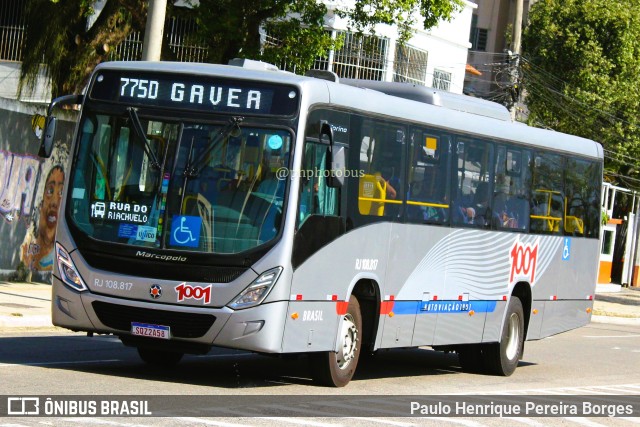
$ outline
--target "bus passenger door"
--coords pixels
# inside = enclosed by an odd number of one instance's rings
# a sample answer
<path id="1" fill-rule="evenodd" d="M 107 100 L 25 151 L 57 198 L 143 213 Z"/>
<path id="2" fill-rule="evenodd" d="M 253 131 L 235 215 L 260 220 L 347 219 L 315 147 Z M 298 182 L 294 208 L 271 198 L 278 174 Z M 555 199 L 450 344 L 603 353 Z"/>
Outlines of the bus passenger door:
<path id="1" fill-rule="evenodd" d="M 385 278 L 381 290 L 381 318 L 383 319 L 381 343 L 381 348 L 404 347 L 412 345 L 418 303 L 413 299 L 404 299 L 399 296 L 408 274 L 412 269 L 414 263 L 411 261 L 416 252 L 411 249 L 411 230 L 401 223 L 404 214 L 407 186 L 406 149 L 407 139 L 407 128 L 375 120 L 371 126 L 370 140 L 376 141 L 375 147 L 368 157 L 373 159 L 371 169 L 381 176 L 376 180 L 386 186 L 382 199 L 384 211 L 371 211 L 370 215 L 384 215 L 389 231 L 389 241 L 385 252 L 386 264 Z M 367 179 L 365 175 L 361 180 Z"/>
<path id="2" fill-rule="evenodd" d="M 292 264 L 295 269 L 293 276 L 291 291 L 293 297 L 289 305 L 283 340 L 283 352 L 326 351 L 334 349 L 340 318 L 337 312 L 338 300 L 343 300 L 346 295 L 346 285 L 351 279 L 351 271 L 343 264 L 346 250 L 340 247 L 340 242 L 335 242 L 345 231 L 341 202 L 341 188 L 330 188 L 327 178 L 330 165 L 329 146 L 309 137 L 305 142 L 302 167 L 300 174 L 300 188 L 298 209 L 297 228 L 293 243 Z"/>

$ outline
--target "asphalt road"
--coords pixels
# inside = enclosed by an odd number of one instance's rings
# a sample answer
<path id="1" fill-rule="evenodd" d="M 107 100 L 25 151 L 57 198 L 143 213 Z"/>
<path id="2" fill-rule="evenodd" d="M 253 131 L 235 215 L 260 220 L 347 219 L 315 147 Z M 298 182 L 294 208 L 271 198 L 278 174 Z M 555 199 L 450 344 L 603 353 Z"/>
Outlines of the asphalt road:
<path id="1" fill-rule="evenodd" d="M 489 395 L 561 395 L 625 396 L 640 394 L 640 326 L 593 324 L 543 340 L 526 343 L 524 359 L 512 377 L 499 377 L 462 373 L 456 356 L 426 349 L 390 350 L 362 360 L 354 379 L 347 387 L 340 389 L 319 387 L 311 382 L 307 358 L 283 359 L 217 348 L 203 356 L 186 356 L 176 369 L 164 370 L 148 366 L 141 362 L 134 349 L 124 347 L 117 338 L 110 336 L 89 337 L 64 331 L 25 331 L 0 334 L 0 382 L 3 395 L 163 395 L 237 395 L 281 396 L 286 406 L 288 396 L 322 395 L 343 396 L 347 399 L 395 395 L 421 396 L 434 394 Z M 440 425 L 444 422 L 471 426 L 494 425 L 572 425 L 576 423 L 591 426 L 640 424 L 640 419 L 582 418 L 525 418 L 513 420 L 478 418 L 383 418 L 353 419 L 316 417 L 312 418 L 217 418 L 176 417 L 172 418 L 108 418 L 87 422 L 87 418 L 55 420 L 44 418 L 0 418 L 0 425 L 80 425 L 87 424 L 134 425 L 309 425 Z"/>

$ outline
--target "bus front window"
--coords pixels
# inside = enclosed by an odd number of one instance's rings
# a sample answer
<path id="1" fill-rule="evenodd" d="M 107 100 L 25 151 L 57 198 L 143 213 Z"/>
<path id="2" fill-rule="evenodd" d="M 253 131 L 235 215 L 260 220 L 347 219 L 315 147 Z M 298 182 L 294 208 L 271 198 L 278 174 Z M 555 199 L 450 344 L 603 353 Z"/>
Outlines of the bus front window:
<path id="1" fill-rule="evenodd" d="M 226 254 L 238 253 L 264 244 L 277 236 L 281 226 L 285 182 L 275 178 L 277 168 L 288 166 L 291 135 L 286 131 L 228 124 L 217 125 L 168 122 L 139 118 L 139 129 L 129 115 L 115 116 L 86 114 L 82 123 L 79 148 L 73 169 L 70 210 L 71 217 L 76 226 L 93 239 L 142 247 Z"/>

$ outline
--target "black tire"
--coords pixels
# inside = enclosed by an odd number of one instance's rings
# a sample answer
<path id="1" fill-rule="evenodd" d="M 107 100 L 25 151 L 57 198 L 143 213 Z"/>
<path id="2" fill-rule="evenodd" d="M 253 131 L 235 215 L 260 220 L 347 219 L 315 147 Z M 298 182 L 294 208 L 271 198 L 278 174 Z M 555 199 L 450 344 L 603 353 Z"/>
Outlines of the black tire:
<path id="1" fill-rule="evenodd" d="M 349 383 L 355 372 L 359 359 L 361 347 L 362 319 L 358 299 L 351 295 L 347 311 L 342 320 L 341 327 L 338 337 L 340 344 L 338 353 L 332 352 L 313 353 L 310 357 L 310 368 L 315 382 L 322 385 L 333 387 L 344 387 Z"/>
<path id="2" fill-rule="evenodd" d="M 160 366 L 169 367 L 177 365 L 183 357 L 183 353 L 140 347 L 138 347 L 137 350 L 139 355 L 144 362 L 150 365 L 156 366 Z"/>
<path id="3" fill-rule="evenodd" d="M 482 349 L 482 344 L 469 344 L 460 346 L 456 349 L 460 365 L 463 371 L 469 373 L 481 373 L 484 369 L 484 363 Z"/>
<path id="4" fill-rule="evenodd" d="M 518 297 L 513 296 L 509 303 L 500 341 L 499 343 L 485 344 L 483 348 L 483 357 L 487 372 L 491 374 L 503 376 L 509 376 L 514 372 L 523 353 L 524 339 L 524 313 L 522 303 Z"/>

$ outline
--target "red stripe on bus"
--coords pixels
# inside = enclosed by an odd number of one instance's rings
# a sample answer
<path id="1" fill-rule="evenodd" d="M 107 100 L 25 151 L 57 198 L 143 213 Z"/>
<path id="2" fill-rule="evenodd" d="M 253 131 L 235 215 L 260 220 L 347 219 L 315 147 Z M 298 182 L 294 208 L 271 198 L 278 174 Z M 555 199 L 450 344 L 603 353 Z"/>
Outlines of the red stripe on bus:
<path id="1" fill-rule="evenodd" d="M 388 315 L 392 310 L 394 306 L 394 301 L 392 300 L 390 301 L 382 301 L 381 303 L 380 310 L 380 314 L 383 315 Z"/>
<path id="2" fill-rule="evenodd" d="M 349 302 L 347 301 L 340 301 L 336 303 L 336 313 L 339 315 L 344 315 L 347 313 Z"/>

